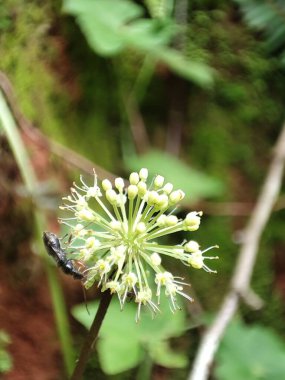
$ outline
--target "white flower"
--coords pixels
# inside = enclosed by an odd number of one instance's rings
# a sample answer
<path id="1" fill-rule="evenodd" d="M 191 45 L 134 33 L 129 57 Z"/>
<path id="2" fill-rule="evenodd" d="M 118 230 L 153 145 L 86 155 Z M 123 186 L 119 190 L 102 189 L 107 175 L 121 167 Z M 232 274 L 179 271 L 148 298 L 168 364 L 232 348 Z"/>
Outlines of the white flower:
<path id="1" fill-rule="evenodd" d="M 147 306 L 154 314 L 159 310 L 158 305 L 162 296 L 167 297 L 172 311 L 178 310 L 178 297 L 182 296 L 190 301 L 193 299 L 183 291 L 186 284 L 182 279 L 165 270 L 163 266 L 163 259 L 167 256 L 181 261 L 186 265 L 195 269 L 202 268 L 209 272 L 214 272 L 205 265 L 204 261 L 215 257 L 207 257 L 203 255 L 208 249 L 201 251 L 198 243 L 193 240 L 172 245 L 159 244 L 158 238 L 181 231 L 194 231 L 199 228 L 202 212 L 189 212 L 184 220 L 173 214 L 177 203 L 181 201 L 185 195 L 182 190 L 173 190 L 173 185 L 169 183 L 164 184 L 164 177 L 157 175 L 151 185 L 147 184 L 148 170 L 144 168 L 137 172 L 130 173 L 130 185 L 126 186 L 123 178 L 118 178 L 114 181 L 114 185 L 107 179 L 102 180 L 101 190 L 97 183 L 97 177 L 94 172 L 94 183 L 90 187 L 80 177 L 81 187 L 75 184 L 71 191 L 71 195 L 64 198 L 65 204 L 60 208 L 72 212 L 73 216 L 69 218 L 64 218 L 60 221 L 70 227 L 72 236 L 70 248 L 78 252 L 73 261 L 80 260 L 80 264 L 85 265 L 84 276 L 84 286 L 89 289 L 94 283 L 102 287 L 102 291 L 109 290 L 118 296 L 122 309 L 130 293 L 138 306 L 136 320 L 140 318 L 141 307 Z M 156 291 L 152 293 L 151 286 L 153 282 L 156 286 Z"/>

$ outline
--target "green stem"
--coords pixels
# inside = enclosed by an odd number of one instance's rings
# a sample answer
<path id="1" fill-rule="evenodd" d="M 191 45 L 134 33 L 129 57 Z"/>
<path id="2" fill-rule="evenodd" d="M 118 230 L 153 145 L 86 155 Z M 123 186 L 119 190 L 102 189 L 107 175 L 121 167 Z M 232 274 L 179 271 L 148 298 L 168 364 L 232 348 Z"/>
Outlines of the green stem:
<path id="1" fill-rule="evenodd" d="M 14 119 L 3 94 L 0 90 L 0 122 L 3 128 L 9 142 L 12 151 L 26 186 L 31 195 L 37 189 L 36 185 L 37 181 L 32 167 L 28 156 L 17 127 Z"/>
<path id="2" fill-rule="evenodd" d="M 151 376 L 153 364 L 151 357 L 146 352 L 145 355 L 145 359 L 144 359 L 139 367 L 136 377 L 136 380 L 142 380 L 151 379 Z"/>
<path id="3" fill-rule="evenodd" d="M 40 186 L 38 182 L 25 147 L 22 140 L 15 121 L 11 111 L 1 90 L 0 92 L 0 124 L 3 128 L 16 161 L 26 187 L 31 197 L 35 196 Z M 64 299 L 60 285 L 57 278 L 56 278 L 54 269 L 49 265 L 47 260 L 45 258 L 45 267 L 47 274 L 49 287 L 51 294 L 57 329 L 59 336 L 62 349 L 65 366 L 67 373 L 70 374 L 73 368 L 74 358 L 72 347 L 72 341 L 69 329 L 69 324 Z M 47 257 L 44 252 L 42 241 L 42 231 L 45 230 L 46 222 L 43 213 L 34 207 L 34 217 L 36 230 L 35 234 L 35 238 L 38 244 L 38 251 L 43 258 Z"/>
<path id="4" fill-rule="evenodd" d="M 154 73 L 155 67 L 157 63 L 155 59 L 150 55 L 146 55 L 143 62 L 138 74 L 134 85 L 131 93 L 131 97 L 133 97 L 139 103 L 142 101 L 146 93 L 147 89 L 148 86 Z"/>
<path id="5" fill-rule="evenodd" d="M 81 380 L 86 366 L 91 353 L 94 347 L 94 344 L 98 336 L 99 331 L 103 321 L 112 298 L 112 294 L 108 291 L 102 292 L 102 297 L 100 302 L 99 307 L 92 324 L 85 341 L 81 350 L 80 355 L 73 373 L 70 380 Z"/>
<path id="6" fill-rule="evenodd" d="M 74 367 L 74 362 L 75 354 L 73 348 L 73 344 L 70 333 L 69 328 L 69 323 L 67 315 L 66 305 L 65 305 L 63 292 L 55 273 L 54 267 L 47 263 L 46 268 L 47 275 L 49 280 L 49 287 L 51 294 L 57 330 L 61 344 L 63 355 L 64 363 L 66 370 L 67 374 L 70 375 Z"/>

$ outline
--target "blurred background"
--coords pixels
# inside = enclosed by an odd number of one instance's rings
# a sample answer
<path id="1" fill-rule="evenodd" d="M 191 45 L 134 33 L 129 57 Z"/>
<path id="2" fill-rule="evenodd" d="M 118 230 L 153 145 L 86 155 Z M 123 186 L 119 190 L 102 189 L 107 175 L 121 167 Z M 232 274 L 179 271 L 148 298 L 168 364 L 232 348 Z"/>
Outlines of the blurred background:
<path id="1" fill-rule="evenodd" d="M 285 66 L 285 3 L 280 0 L 144 0 L 63 0 L 6 0 L 0 2 L 0 295 L 0 373 L 7 380 L 37 379 L 41 380 L 64 379 L 71 372 L 75 357 L 84 339 L 89 321 L 83 304 L 84 298 L 80 284 L 59 271 L 46 256 L 41 239 L 42 231 L 47 230 L 64 235 L 57 221 L 60 214 L 58 208 L 72 183 L 81 173 L 91 184 L 93 167 L 100 178 L 128 177 L 129 172 L 146 166 L 152 174 L 160 174 L 187 194 L 179 212 L 183 215 L 190 210 L 203 210 L 202 226 L 193 236 L 204 248 L 218 243 L 220 260 L 210 262 L 217 275 L 171 263 L 171 270 L 191 282 L 189 293 L 196 301 L 173 316 L 168 309 L 153 321 L 147 319 L 137 327 L 134 321 L 133 303 L 118 315 L 118 306 L 110 309 L 103 337 L 86 370 L 87 379 L 186 379 L 193 363 L 202 332 L 215 315 L 227 291 L 237 258 L 243 230 L 252 211 L 269 166 L 274 146 L 284 122 Z M 221 345 L 211 372 L 211 378 L 219 380 L 260 379 L 280 379 L 285 377 L 285 268 L 284 197 L 281 193 L 262 236 L 251 284 L 252 289 L 263 301 L 262 308 L 255 310 L 242 304 Z M 96 299 L 96 289 L 87 292 L 88 301 Z M 181 233 L 180 240 L 169 240 L 172 244 L 181 242 L 186 236 Z"/>

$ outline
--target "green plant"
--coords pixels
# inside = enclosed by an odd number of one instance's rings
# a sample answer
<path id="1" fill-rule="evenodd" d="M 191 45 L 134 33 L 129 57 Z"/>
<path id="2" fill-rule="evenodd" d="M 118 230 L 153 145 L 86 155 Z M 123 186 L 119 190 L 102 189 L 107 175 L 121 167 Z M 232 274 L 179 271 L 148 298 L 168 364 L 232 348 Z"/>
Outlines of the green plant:
<path id="1" fill-rule="evenodd" d="M 270 52 L 277 54 L 280 58 L 283 65 L 285 65 L 285 5 L 284 1 L 280 0 L 233 0 L 239 4 L 244 15 L 245 21 L 252 27 L 264 33 L 266 41 L 266 46 Z"/>
<path id="2" fill-rule="evenodd" d="M 215 369 L 215 373 L 218 380 L 238 380 L 242 379 L 253 380 L 279 380 L 284 377 L 285 369 L 285 346 L 283 341 L 270 329 L 260 325 L 247 326 L 242 323 L 235 321 L 228 329 L 224 338 L 217 357 L 217 364 Z"/>
<path id="3" fill-rule="evenodd" d="M 3 373 L 9 372 L 12 368 L 13 365 L 11 356 L 10 355 L 7 351 L 7 346 L 11 343 L 10 339 L 8 335 L 5 331 L 1 330 L 0 331 L 0 374 Z"/>
<path id="4" fill-rule="evenodd" d="M 147 360 L 151 360 L 151 365 L 156 364 L 170 368 L 178 368 L 185 367 L 187 363 L 185 355 L 170 348 L 169 341 L 170 338 L 181 336 L 187 328 L 185 311 L 181 310 L 170 316 L 167 310 L 167 304 L 163 299 L 159 308 L 163 311 L 154 320 L 149 313 L 144 313 L 143 317 L 139 324 L 134 323 L 134 315 L 136 311 L 135 304 L 129 303 L 122 314 L 118 302 L 113 300 L 110 306 L 99 336 L 99 340 L 97 348 L 102 369 L 106 374 L 113 375 L 140 365 L 145 366 Z M 73 316 L 89 330 L 93 318 L 98 308 L 98 302 L 88 303 L 89 315 L 86 312 L 85 305 L 79 305 L 73 308 Z M 148 374 L 143 378 L 150 378 Z"/>
<path id="5" fill-rule="evenodd" d="M 104 2 L 96 0 L 91 2 L 87 0 L 83 0 L 79 2 L 74 0 L 65 0 L 63 9 L 66 12 L 74 15 L 92 49 L 98 54 L 103 56 L 110 57 L 118 54 L 127 49 L 132 49 L 149 56 L 155 61 L 163 62 L 172 70 L 183 77 L 192 81 L 201 86 L 210 86 L 213 82 L 213 70 L 203 63 L 188 59 L 180 52 L 175 49 L 168 47 L 174 35 L 179 31 L 178 27 L 171 18 L 167 17 L 154 18 L 148 19 L 143 17 L 144 9 L 137 4 L 128 0 L 105 0 Z"/>

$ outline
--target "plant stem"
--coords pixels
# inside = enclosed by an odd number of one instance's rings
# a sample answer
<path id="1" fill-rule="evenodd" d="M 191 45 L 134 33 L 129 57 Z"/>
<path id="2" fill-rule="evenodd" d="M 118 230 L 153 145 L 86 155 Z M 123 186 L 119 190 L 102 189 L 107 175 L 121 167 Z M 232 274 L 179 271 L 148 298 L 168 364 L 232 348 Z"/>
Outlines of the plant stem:
<path id="1" fill-rule="evenodd" d="M 94 347 L 95 340 L 97 339 L 100 328 L 112 298 L 112 294 L 108 291 L 102 292 L 102 297 L 100 302 L 99 307 L 85 341 L 81 350 L 80 355 L 73 373 L 70 380 L 78 380 L 82 379 L 83 374 L 90 355 Z"/>
<path id="2" fill-rule="evenodd" d="M 153 362 L 150 356 L 146 351 L 145 353 L 145 357 L 138 369 L 138 371 L 136 376 L 136 380 L 140 380 L 151 379 L 152 370 L 153 366 Z"/>

